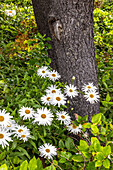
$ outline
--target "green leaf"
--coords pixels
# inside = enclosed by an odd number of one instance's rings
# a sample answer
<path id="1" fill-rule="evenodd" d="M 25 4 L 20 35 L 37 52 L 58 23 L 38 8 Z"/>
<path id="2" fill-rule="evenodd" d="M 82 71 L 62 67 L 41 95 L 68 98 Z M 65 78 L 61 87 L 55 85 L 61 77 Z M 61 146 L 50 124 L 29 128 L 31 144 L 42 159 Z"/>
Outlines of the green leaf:
<path id="1" fill-rule="evenodd" d="M 102 114 L 100 112 L 99 114 L 93 115 L 92 120 L 91 119 L 92 123 L 94 123 L 98 124 L 101 120 Z"/>
<path id="2" fill-rule="evenodd" d="M 67 138 L 65 142 L 65 145 L 68 150 L 72 149 L 74 147 L 74 143 L 73 145 L 74 142 L 73 139 L 69 138 Z"/>
<path id="3" fill-rule="evenodd" d="M 94 144 L 94 148 L 96 152 L 100 152 L 102 149 L 100 143 L 96 142 Z"/>
<path id="4" fill-rule="evenodd" d="M 28 164 L 27 160 L 26 160 L 20 165 L 20 169 L 18 170 L 27 170 Z"/>
<path id="5" fill-rule="evenodd" d="M 93 162 L 91 162 L 87 165 L 86 170 L 96 170 L 95 163 Z"/>
<path id="6" fill-rule="evenodd" d="M 95 167 L 101 167 L 102 165 L 102 161 L 99 160 L 95 162 Z"/>
<path id="7" fill-rule="evenodd" d="M 37 170 L 43 170 L 43 167 L 42 162 L 38 157 L 37 162 Z"/>
<path id="8" fill-rule="evenodd" d="M 64 146 L 65 146 L 63 141 L 61 139 L 59 142 L 59 146 L 60 148 L 64 148 Z"/>
<path id="9" fill-rule="evenodd" d="M 85 158 L 89 159 L 91 156 L 91 154 L 87 152 L 82 151 L 82 155 L 83 154 Z"/>
<path id="10" fill-rule="evenodd" d="M 37 150 L 36 144 L 31 140 L 29 140 L 30 144 Z"/>
<path id="11" fill-rule="evenodd" d="M 89 146 L 86 141 L 82 140 L 80 140 L 80 146 L 78 146 L 78 149 L 82 151 L 86 151 L 89 147 Z"/>
<path id="12" fill-rule="evenodd" d="M 107 145 L 109 146 L 105 146 L 103 149 L 103 151 L 104 155 L 109 156 L 107 155 L 111 154 L 111 146 Z"/>
<path id="13" fill-rule="evenodd" d="M 37 133 L 39 137 L 43 142 L 44 143 L 45 143 L 45 139 L 38 133 L 40 132 Z"/>
<path id="14" fill-rule="evenodd" d="M 99 130 L 97 126 L 93 124 L 92 126 L 91 124 L 91 129 L 94 134 L 96 134 L 100 131 Z"/>
<path id="15" fill-rule="evenodd" d="M 91 127 L 91 123 L 84 123 L 83 126 L 85 128 L 90 128 Z"/>
<path id="16" fill-rule="evenodd" d="M 67 160 L 64 158 L 62 158 L 58 161 L 61 163 L 65 163 Z"/>
<path id="17" fill-rule="evenodd" d="M 106 97 L 106 101 L 108 102 L 112 99 L 111 98 L 109 94 L 109 92 L 108 92 Z"/>
<path id="18" fill-rule="evenodd" d="M 13 158 L 13 163 L 15 164 L 19 164 L 21 160 L 16 156 Z"/>
<path id="19" fill-rule="evenodd" d="M 96 156 L 97 160 L 98 160 L 102 161 L 104 158 L 104 154 L 101 152 L 97 152 Z"/>
<path id="20" fill-rule="evenodd" d="M 10 149 L 14 150 L 15 149 L 17 145 L 17 141 L 13 141 L 12 148 Z"/>
<path id="21" fill-rule="evenodd" d="M 78 123 L 81 121 L 82 117 L 77 114 L 76 113 Z"/>
<path id="22" fill-rule="evenodd" d="M 106 134 L 106 129 L 103 127 L 101 127 L 101 134 L 104 135 Z"/>
<path id="23" fill-rule="evenodd" d="M 4 164 L 0 166 L 0 170 L 8 170 L 7 166 L 8 165 Z"/>
<path id="24" fill-rule="evenodd" d="M 104 142 L 106 141 L 106 138 L 103 136 L 99 136 L 100 140 Z"/>
<path id="25" fill-rule="evenodd" d="M 53 160 L 53 163 L 57 165 L 58 165 L 58 162 L 55 160 Z"/>
<path id="26" fill-rule="evenodd" d="M 112 106 L 113 104 L 113 102 L 102 101 L 102 103 L 105 107 L 109 107 L 109 105 Z"/>
<path id="27" fill-rule="evenodd" d="M 110 168 L 110 161 L 107 159 L 106 158 L 103 162 L 103 166 L 106 168 Z"/>
<path id="28" fill-rule="evenodd" d="M 84 158 L 79 154 L 72 156 L 72 160 L 76 162 L 83 162 L 84 160 Z"/>
<path id="29" fill-rule="evenodd" d="M 26 150 L 25 149 L 21 147 L 17 147 L 17 149 L 25 155 L 30 159 L 30 157 Z"/>
<path id="30" fill-rule="evenodd" d="M 0 160 L 4 159 L 6 155 L 6 152 L 5 151 L 1 153 L 0 156 Z"/>
<path id="31" fill-rule="evenodd" d="M 46 170 L 56 170 L 55 165 L 54 167 L 51 163 L 51 165 L 43 169 Z"/>
<path id="32" fill-rule="evenodd" d="M 71 159 L 69 158 L 73 155 L 69 152 L 63 151 L 61 151 L 61 157 L 63 157 L 67 159 Z"/>
<path id="33" fill-rule="evenodd" d="M 88 115 L 84 115 L 86 116 L 82 117 L 82 121 L 83 121 L 87 122 L 88 120 Z"/>
<path id="34" fill-rule="evenodd" d="M 37 167 L 37 161 L 35 157 L 35 155 L 30 161 L 28 167 L 29 170 L 35 170 Z"/>

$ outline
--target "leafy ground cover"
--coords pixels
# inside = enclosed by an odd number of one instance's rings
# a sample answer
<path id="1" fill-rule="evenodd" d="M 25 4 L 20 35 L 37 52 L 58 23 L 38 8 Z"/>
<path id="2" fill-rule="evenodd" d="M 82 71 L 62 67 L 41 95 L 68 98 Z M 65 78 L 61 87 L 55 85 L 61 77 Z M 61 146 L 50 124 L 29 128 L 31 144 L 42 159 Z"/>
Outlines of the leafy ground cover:
<path id="1" fill-rule="evenodd" d="M 95 26 L 94 30 L 95 38 L 95 50 L 96 54 L 99 79 L 100 95 L 101 106 L 99 114 L 93 116 L 91 124 L 88 121 L 88 117 L 86 116 L 82 118 L 75 114 L 75 121 L 69 126 L 70 120 L 68 108 L 69 104 L 67 100 L 67 107 L 65 104 L 66 100 L 64 94 L 66 94 L 66 88 L 67 84 L 64 84 L 57 81 L 53 81 L 54 76 L 51 78 L 44 74 L 41 74 L 40 69 L 43 65 L 48 67 L 43 71 L 51 72 L 52 70 L 49 65 L 51 61 L 48 55 L 47 50 L 51 48 L 49 44 L 50 38 L 46 38 L 39 33 L 36 26 L 31 1 L 29 0 L 19 1 L 13 1 L 5 0 L 0 4 L 2 8 L 0 17 L 2 24 L 1 31 L 0 76 L 0 91 L 1 95 L 0 106 L 0 162 L 1 168 L 8 169 L 22 170 L 25 169 L 43 169 L 47 170 L 52 169 L 60 169 L 64 170 L 71 169 L 84 169 L 88 170 L 93 169 L 113 169 L 113 127 L 112 123 L 113 113 L 113 68 L 112 39 L 113 33 L 112 29 L 113 17 L 112 13 L 113 3 L 108 1 L 98 3 L 94 11 L 94 18 Z M 55 103 L 55 99 L 52 105 L 48 99 L 52 96 L 47 94 L 47 89 L 52 85 L 58 88 L 54 88 L 51 90 L 61 91 L 61 94 L 57 93 L 58 97 L 62 98 L 63 105 L 59 102 Z M 76 87 L 70 86 L 68 88 L 68 95 L 70 95 L 69 88 L 75 92 L 73 95 L 79 95 Z M 44 122 L 47 115 L 41 111 L 45 109 L 50 117 Z M 89 136 L 86 129 L 90 128 L 93 135 Z M 50 144 L 53 146 L 47 146 L 44 150 L 40 150 L 40 147 L 44 148 L 45 144 Z M 94 94 L 98 101 L 98 94 L 91 92 L 89 93 Z M 59 76 L 57 72 L 52 72 L 53 75 Z M 7 117 L 4 124 L 3 118 Z M 74 132 L 75 137 L 71 136 Z M 39 113 L 43 113 L 41 115 L 39 118 Z M 53 157 L 53 160 L 48 158 Z M 16 132 L 19 130 L 20 134 Z M 34 121 L 40 119 L 40 121 Z M 66 114 L 64 111 L 66 109 Z M 72 84 L 74 79 L 73 77 Z M 30 110 L 31 116 L 29 113 Z"/>

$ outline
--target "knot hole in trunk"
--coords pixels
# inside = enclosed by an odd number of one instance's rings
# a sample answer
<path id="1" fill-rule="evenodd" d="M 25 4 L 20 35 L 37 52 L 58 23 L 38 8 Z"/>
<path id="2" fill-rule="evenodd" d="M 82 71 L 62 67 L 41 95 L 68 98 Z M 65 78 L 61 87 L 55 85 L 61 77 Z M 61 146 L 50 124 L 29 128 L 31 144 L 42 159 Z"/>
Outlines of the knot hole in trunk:
<path id="1" fill-rule="evenodd" d="M 63 31 L 62 24 L 60 20 L 53 15 L 49 15 L 49 19 L 48 20 L 50 31 L 53 37 L 58 41 L 62 40 L 61 39 L 61 35 Z"/>

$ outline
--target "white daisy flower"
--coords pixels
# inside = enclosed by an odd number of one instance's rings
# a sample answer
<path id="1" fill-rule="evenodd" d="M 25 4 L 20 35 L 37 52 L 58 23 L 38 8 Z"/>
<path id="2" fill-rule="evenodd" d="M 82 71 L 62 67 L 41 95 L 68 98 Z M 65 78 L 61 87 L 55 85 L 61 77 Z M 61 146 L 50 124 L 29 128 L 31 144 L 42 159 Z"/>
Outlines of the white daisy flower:
<path id="1" fill-rule="evenodd" d="M 40 76 L 45 78 L 46 77 L 47 77 L 50 72 L 51 71 L 49 71 L 47 66 L 44 66 L 42 67 L 37 70 L 37 74 Z"/>
<path id="2" fill-rule="evenodd" d="M 15 128 L 17 124 L 16 123 L 14 120 L 10 120 L 8 123 L 10 124 L 5 127 L 10 131 L 13 131 Z"/>
<path id="3" fill-rule="evenodd" d="M 34 110 L 33 109 L 29 107 L 23 107 L 25 106 L 21 107 L 21 109 L 19 111 L 20 116 L 23 117 L 23 120 L 28 119 L 30 120 L 30 118 L 33 118 L 34 112 Z"/>
<path id="4" fill-rule="evenodd" d="M 54 70 L 52 71 L 48 74 L 48 77 L 51 79 L 49 80 L 55 81 L 59 79 L 61 77 L 57 71 Z"/>
<path id="5" fill-rule="evenodd" d="M 51 111 L 46 108 L 41 108 L 43 109 L 37 109 L 37 113 L 34 115 L 35 121 L 34 119 L 33 123 L 38 123 L 40 125 L 45 125 L 43 126 L 47 125 L 51 125 L 53 118 L 53 114 L 50 112 Z"/>
<path id="6" fill-rule="evenodd" d="M 61 121 L 61 124 L 64 122 L 65 125 L 69 125 L 71 122 L 71 117 L 64 111 L 60 112 L 61 113 L 58 112 L 56 113 L 57 117 L 57 119 Z"/>
<path id="7" fill-rule="evenodd" d="M 75 86 L 70 84 L 69 87 L 67 84 L 65 87 L 65 91 L 64 91 L 66 95 L 72 98 L 73 97 L 77 96 L 78 94 L 77 90 L 76 92 L 77 88 Z"/>
<path id="8" fill-rule="evenodd" d="M 55 93 L 53 97 L 52 102 L 53 105 L 57 105 L 57 103 L 59 108 L 60 106 L 61 105 L 65 105 L 66 101 L 66 98 L 63 94 Z"/>
<path id="9" fill-rule="evenodd" d="M 96 90 L 98 88 L 92 84 L 94 83 L 87 83 L 89 84 L 84 84 L 82 88 L 82 91 L 86 93 L 88 92 L 92 92 Z"/>
<path id="10" fill-rule="evenodd" d="M 12 120 L 10 119 L 13 118 L 13 116 L 10 116 L 10 113 L 6 113 L 6 110 L 4 109 L 2 110 L 0 110 L 0 126 L 4 127 L 3 126 L 5 127 L 10 125 L 10 123 L 8 123 Z"/>
<path id="11" fill-rule="evenodd" d="M 22 133 L 17 136 L 22 140 L 24 140 L 24 142 L 29 140 L 27 139 L 31 137 L 29 132 L 20 132 Z"/>
<path id="12" fill-rule="evenodd" d="M 16 11 L 14 10 L 6 10 L 4 11 L 7 16 L 11 16 L 12 17 L 16 15 Z"/>
<path id="13" fill-rule="evenodd" d="M 50 94 L 46 94 L 48 95 L 43 95 L 41 98 L 42 103 L 46 105 L 46 104 L 49 105 L 51 104 L 52 99 L 52 95 Z"/>
<path id="14" fill-rule="evenodd" d="M 26 134 L 30 134 L 30 133 L 29 129 L 26 129 L 28 128 L 23 125 L 16 125 L 14 129 L 14 133 L 13 131 L 14 137 L 15 135 L 18 139 L 23 133 Z"/>
<path id="15" fill-rule="evenodd" d="M 53 94 L 57 93 L 61 94 L 61 90 L 60 89 L 56 89 L 58 88 L 54 85 L 52 85 L 46 89 L 46 93 L 49 94 L 55 95 Z"/>
<path id="16" fill-rule="evenodd" d="M 88 92 L 83 96 L 87 99 L 85 100 L 88 101 L 92 104 L 99 101 L 99 97 L 100 98 L 98 93 L 93 91 L 94 92 Z"/>
<path id="17" fill-rule="evenodd" d="M 10 136 L 13 134 L 11 133 L 9 133 L 8 130 L 3 127 L 3 129 L 1 126 L 0 131 L 0 146 L 1 144 L 3 149 L 7 146 L 9 146 L 9 143 L 7 142 L 13 141 Z"/>
<path id="18" fill-rule="evenodd" d="M 76 135 L 77 134 L 82 131 L 80 130 L 82 129 L 78 128 L 80 127 L 73 124 L 69 124 L 71 125 L 67 126 L 67 130 Z"/>
<path id="19" fill-rule="evenodd" d="M 39 148 L 40 156 L 45 158 L 52 159 L 53 159 L 53 156 L 57 155 L 57 148 L 54 148 L 56 147 L 51 145 L 51 144 L 44 143 L 46 144 L 40 146 Z"/>

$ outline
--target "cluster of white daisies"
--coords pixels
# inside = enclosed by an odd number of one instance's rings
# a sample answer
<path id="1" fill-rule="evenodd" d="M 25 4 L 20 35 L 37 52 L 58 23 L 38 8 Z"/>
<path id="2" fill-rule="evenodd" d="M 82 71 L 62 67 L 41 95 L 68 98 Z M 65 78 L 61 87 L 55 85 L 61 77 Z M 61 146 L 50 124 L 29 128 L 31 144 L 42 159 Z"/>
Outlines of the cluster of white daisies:
<path id="1" fill-rule="evenodd" d="M 10 115 L 10 113 L 6 113 L 6 110 L 4 109 L 1 111 L 0 109 L 0 145 L 2 145 L 3 149 L 7 146 L 9 146 L 9 143 L 7 142 L 12 142 L 11 136 L 17 137 L 18 139 L 26 141 L 30 138 L 30 131 L 27 127 L 23 125 L 19 125 L 13 120 L 13 116 Z M 38 109 L 37 109 L 36 113 L 33 109 L 33 108 L 23 106 L 19 111 L 20 117 L 24 118 L 22 119 L 24 120 L 28 120 L 32 119 L 33 124 L 39 125 L 50 126 L 54 117 L 53 113 L 45 107 L 46 108 Z M 75 125 L 71 123 L 71 118 L 65 111 L 61 111 L 56 113 L 56 119 L 66 126 L 67 130 L 71 132 L 71 133 L 78 134 L 80 131 L 81 133 L 82 125 L 76 126 Z M 45 144 L 39 147 L 40 155 L 48 158 L 48 159 L 52 159 L 52 155 L 53 156 L 57 154 L 57 149 L 53 146 L 50 144 L 45 143 Z"/>
<path id="2" fill-rule="evenodd" d="M 53 125 L 52 124 L 53 119 L 59 120 L 62 124 L 64 124 L 66 129 L 70 132 L 74 134 L 76 134 L 80 133 L 82 129 L 82 125 L 80 123 L 77 127 L 74 123 L 73 125 L 71 118 L 66 111 L 60 111 L 53 115 L 53 113 L 45 107 L 43 107 L 34 112 L 33 108 L 23 106 L 23 107 L 20 108 L 19 113 L 23 120 L 28 120 L 32 119 L 32 123 L 38 125 L 38 126 L 42 125 L 47 126 Z M 12 116 L 4 110 L 0 112 L 0 145 L 4 148 L 10 144 L 7 143 L 12 141 L 11 136 L 17 137 L 18 139 L 26 141 L 30 138 L 30 130 L 26 127 L 23 125 L 19 125 L 13 120 L 13 116 Z M 52 85 L 46 89 L 46 95 L 41 96 L 41 100 L 44 105 L 58 105 L 58 107 L 59 107 L 66 104 L 66 96 L 73 97 L 77 96 L 78 94 L 77 88 L 73 85 L 69 84 L 71 85 L 66 85 L 64 90 L 65 96 L 62 92 L 60 88 L 59 90 L 55 85 Z M 82 87 L 82 91 L 86 94 L 84 94 L 85 99 L 91 103 L 97 102 L 99 98 L 99 96 L 97 92 L 96 91 L 97 88 L 92 84 L 94 83 L 88 83 L 86 86 L 86 84 Z M 45 144 L 39 147 L 40 155 L 46 157 L 44 158 L 52 159 L 53 156 L 57 155 L 57 149 L 53 146 L 50 144 L 45 143 Z M 45 78 L 46 77 L 50 78 L 50 80 L 54 81 L 58 80 L 61 76 L 59 75 L 57 71 L 51 71 L 45 66 L 38 69 L 37 72 L 38 75 Z"/>
<path id="3" fill-rule="evenodd" d="M 3 149 L 7 146 L 9 146 L 8 142 L 14 141 L 11 138 L 12 134 L 15 137 L 19 138 L 20 140 L 24 140 L 24 142 L 27 141 L 30 136 L 30 132 L 28 128 L 23 125 L 21 125 L 21 126 L 16 123 L 13 119 L 13 116 L 10 115 L 10 113 L 6 113 L 6 110 L 5 109 L 1 110 L 0 111 L 0 145 L 2 145 Z"/>
<path id="4" fill-rule="evenodd" d="M 57 105 L 57 103 L 59 108 L 61 104 L 64 105 L 66 104 L 66 97 L 62 94 L 60 89 L 57 89 L 57 87 L 52 85 L 53 86 L 49 87 L 48 88 L 46 91 L 47 95 L 42 96 L 41 99 L 42 103 L 44 104 L 51 105 L 49 104 L 56 105 Z M 92 104 L 99 101 L 99 95 L 97 91 L 96 93 L 97 87 L 92 84 L 94 83 L 87 83 L 89 84 L 84 84 L 82 88 L 83 93 L 84 91 L 84 96 L 86 99 L 86 101 L 88 101 Z M 52 71 L 49 70 L 47 66 L 44 66 L 42 67 L 37 70 L 37 74 L 42 77 L 44 78 L 47 77 L 51 80 L 54 81 L 58 80 L 61 77 L 58 72 L 54 70 Z M 78 94 L 77 87 L 71 84 L 66 86 L 65 87 L 64 92 L 66 96 L 68 96 L 72 98 L 73 97 L 77 96 Z"/>

